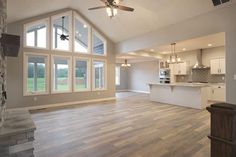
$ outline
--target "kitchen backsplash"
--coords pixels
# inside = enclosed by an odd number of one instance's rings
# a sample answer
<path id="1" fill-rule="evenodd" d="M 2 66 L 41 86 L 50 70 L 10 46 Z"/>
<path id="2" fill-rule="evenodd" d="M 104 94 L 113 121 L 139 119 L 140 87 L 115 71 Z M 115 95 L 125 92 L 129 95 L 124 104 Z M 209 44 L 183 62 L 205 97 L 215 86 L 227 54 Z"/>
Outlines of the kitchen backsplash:
<path id="1" fill-rule="evenodd" d="M 206 69 L 202 70 L 204 69 L 199 70 L 195 69 L 196 70 L 192 70 L 189 75 L 181 76 L 176 76 L 176 82 L 201 82 L 218 83 L 225 83 L 225 75 L 211 75 L 210 73 L 210 69 Z"/>

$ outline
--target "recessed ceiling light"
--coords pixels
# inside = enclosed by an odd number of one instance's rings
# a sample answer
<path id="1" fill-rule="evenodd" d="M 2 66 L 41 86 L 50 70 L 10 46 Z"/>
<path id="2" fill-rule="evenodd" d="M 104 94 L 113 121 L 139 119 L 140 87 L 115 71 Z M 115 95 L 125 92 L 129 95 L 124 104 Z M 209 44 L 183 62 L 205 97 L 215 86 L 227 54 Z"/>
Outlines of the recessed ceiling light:
<path id="1" fill-rule="evenodd" d="M 154 49 L 150 49 L 151 52 L 154 52 Z"/>
<path id="2" fill-rule="evenodd" d="M 87 25 L 84 24 L 84 28 L 87 28 Z"/>
<path id="3" fill-rule="evenodd" d="M 186 48 L 181 49 L 184 51 L 186 51 Z"/>
<path id="4" fill-rule="evenodd" d="M 213 44 L 208 44 L 209 47 L 213 46 L 211 45 Z"/>

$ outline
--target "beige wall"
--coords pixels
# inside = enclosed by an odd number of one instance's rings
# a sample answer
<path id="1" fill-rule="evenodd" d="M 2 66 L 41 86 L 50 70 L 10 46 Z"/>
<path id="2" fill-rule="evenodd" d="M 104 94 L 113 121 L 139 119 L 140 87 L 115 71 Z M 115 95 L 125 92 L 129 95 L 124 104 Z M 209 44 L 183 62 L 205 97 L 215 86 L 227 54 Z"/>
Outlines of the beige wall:
<path id="1" fill-rule="evenodd" d="M 226 99 L 228 103 L 232 103 L 236 104 L 236 99 L 235 95 L 236 89 L 236 80 L 234 80 L 234 75 L 236 75 L 236 43 L 236 3 L 231 5 L 223 8 L 216 9 L 210 12 L 182 22 L 164 28 L 138 37 L 121 42 L 116 45 L 117 52 L 121 53 L 125 53 L 148 48 L 155 46 L 159 46 L 164 45 L 171 43 L 204 36 L 211 34 L 222 32 L 226 32 L 226 47 L 225 45 L 226 53 L 226 72 L 227 70 L 226 79 Z"/>
<path id="2" fill-rule="evenodd" d="M 130 64 L 132 65 L 128 70 L 128 89 L 130 90 L 144 92 L 149 92 L 149 88 L 148 83 L 154 82 L 158 82 L 159 80 L 159 62 L 157 61 L 149 61 L 145 62 L 134 63 Z"/>
<path id="3" fill-rule="evenodd" d="M 8 108 L 28 106 L 46 105 L 51 104 L 69 102 L 81 101 L 95 99 L 110 98 L 115 96 L 115 59 L 114 44 L 107 38 L 107 71 L 108 75 L 107 80 L 107 90 L 103 91 L 85 92 L 78 93 L 56 94 L 36 96 L 23 96 L 23 52 L 35 52 L 44 53 L 48 50 L 32 49 L 27 49 L 22 47 L 23 41 L 23 25 L 24 23 L 32 21 L 46 17 L 65 11 L 63 10 L 52 13 L 40 16 L 25 20 L 9 24 L 8 27 L 8 33 L 19 35 L 21 36 L 21 47 L 19 55 L 17 58 L 8 58 L 7 79 L 7 86 L 8 100 L 7 104 Z M 50 51 L 51 54 L 55 54 L 55 51 Z M 65 54 L 69 52 L 59 52 L 62 54 Z"/>

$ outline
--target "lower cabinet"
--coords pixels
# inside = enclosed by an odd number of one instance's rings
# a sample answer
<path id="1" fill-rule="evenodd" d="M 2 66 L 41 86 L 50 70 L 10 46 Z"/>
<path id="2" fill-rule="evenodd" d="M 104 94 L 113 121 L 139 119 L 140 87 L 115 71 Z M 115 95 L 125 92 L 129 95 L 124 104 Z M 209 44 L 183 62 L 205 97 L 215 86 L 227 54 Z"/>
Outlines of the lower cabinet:
<path id="1" fill-rule="evenodd" d="M 212 101 L 225 102 L 226 100 L 226 91 L 225 86 L 221 85 L 217 86 L 219 85 L 214 85 L 208 88 L 208 100 Z"/>

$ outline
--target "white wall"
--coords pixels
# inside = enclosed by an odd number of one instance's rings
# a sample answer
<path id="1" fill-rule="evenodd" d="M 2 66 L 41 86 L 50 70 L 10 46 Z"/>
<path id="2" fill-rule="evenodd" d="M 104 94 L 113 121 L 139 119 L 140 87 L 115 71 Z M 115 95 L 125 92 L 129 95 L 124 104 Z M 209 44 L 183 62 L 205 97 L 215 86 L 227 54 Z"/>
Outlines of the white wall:
<path id="1" fill-rule="evenodd" d="M 236 99 L 235 95 L 236 89 L 236 80 L 234 80 L 234 75 L 236 75 L 236 19 L 236 4 L 231 4 L 233 5 L 222 8 L 216 9 L 210 12 L 182 22 L 164 28 L 138 37 L 121 42 L 116 45 L 117 52 L 121 53 L 125 53 L 148 48 L 155 46 L 159 46 L 168 44 L 174 42 L 186 40 L 204 36 L 221 32 L 226 32 L 226 102 L 236 104 Z"/>
<path id="2" fill-rule="evenodd" d="M 121 64 L 116 64 L 116 66 L 120 66 L 120 85 L 116 85 L 116 91 L 123 91 L 128 90 L 128 68 L 124 67 L 121 67 Z"/>
<path id="3" fill-rule="evenodd" d="M 132 66 L 129 68 L 128 73 L 128 80 L 129 90 L 145 92 L 149 92 L 149 88 L 148 83 L 153 82 L 158 82 L 159 80 L 159 62 L 157 61 L 150 61 L 146 62 L 132 63 Z"/>

